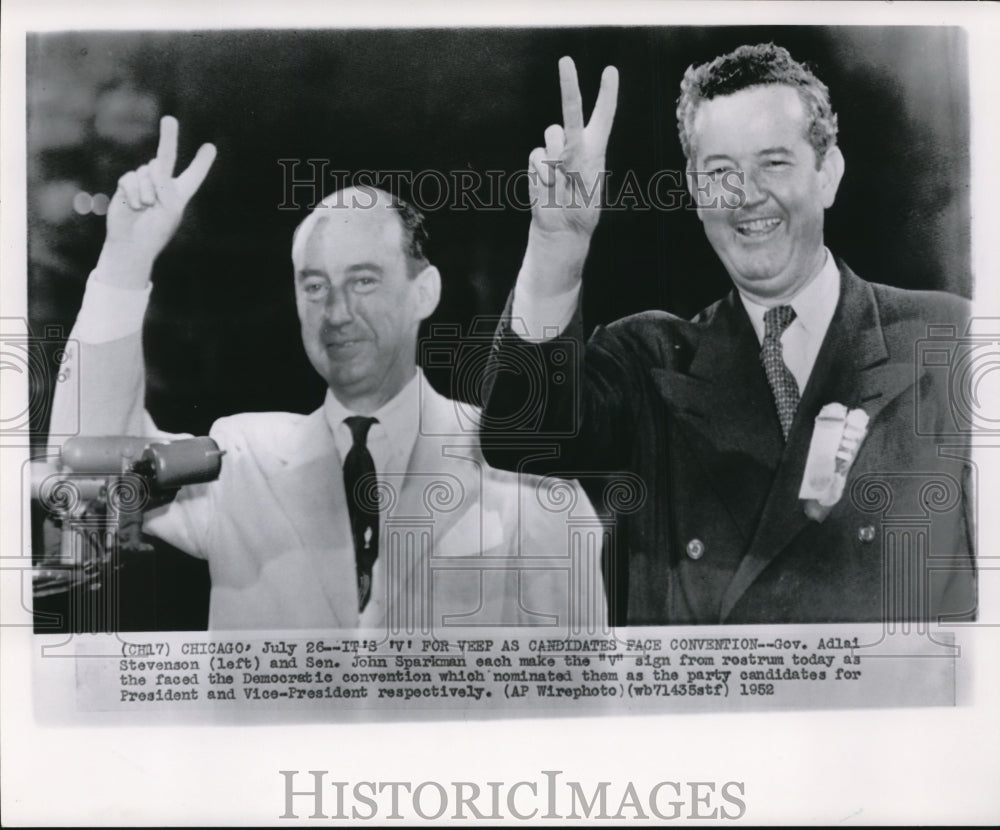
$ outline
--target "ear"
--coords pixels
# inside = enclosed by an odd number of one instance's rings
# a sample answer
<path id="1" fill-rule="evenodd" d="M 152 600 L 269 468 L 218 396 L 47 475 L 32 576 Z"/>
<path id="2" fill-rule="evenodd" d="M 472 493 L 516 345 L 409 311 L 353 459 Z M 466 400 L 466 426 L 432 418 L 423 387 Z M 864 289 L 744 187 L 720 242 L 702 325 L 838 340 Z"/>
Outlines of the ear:
<path id="1" fill-rule="evenodd" d="M 441 278 L 438 270 L 434 265 L 429 265 L 413 278 L 415 285 L 418 317 L 421 321 L 427 319 L 435 310 L 439 304 L 441 289 Z"/>
<path id="2" fill-rule="evenodd" d="M 845 161 L 839 148 L 835 145 L 828 149 L 819 170 L 823 209 L 829 209 L 834 203 L 838 188 L 845 169 Z"/>

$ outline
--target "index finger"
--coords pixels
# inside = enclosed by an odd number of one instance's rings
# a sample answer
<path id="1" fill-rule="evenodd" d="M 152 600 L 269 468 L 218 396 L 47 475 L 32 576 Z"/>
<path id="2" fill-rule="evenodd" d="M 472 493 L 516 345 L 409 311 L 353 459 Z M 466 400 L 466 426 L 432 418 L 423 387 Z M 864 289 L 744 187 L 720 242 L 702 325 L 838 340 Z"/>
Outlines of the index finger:
<path id="1" fill-rule="evenodd" d="M 615 115 L 617 103 L 619 80 L 618 69 L 613 66 L 607 66 L 602 74 L 601 83 L 597 99 L 587 129 L 594 129 L 601 145 L 606 147 Z"/>
<path id="2" fill-rule="evenodd" d="M 582 103 L 576 68 L 573 60 L 569 57 L 562 57 L 559 62 L 560 86 L 561 90 L 563 122 L 568 144 L 572 142 L 582 133 L 584 126 Z"/>
<path id="3" fill-rule="evenodd" d="M 172 175 L 176 160 L 178 137 L 178 121 L 172 116 L 164 116 L 160 122 L 160 134 L 156 157 L 156 160 L 165 174 Z"/>

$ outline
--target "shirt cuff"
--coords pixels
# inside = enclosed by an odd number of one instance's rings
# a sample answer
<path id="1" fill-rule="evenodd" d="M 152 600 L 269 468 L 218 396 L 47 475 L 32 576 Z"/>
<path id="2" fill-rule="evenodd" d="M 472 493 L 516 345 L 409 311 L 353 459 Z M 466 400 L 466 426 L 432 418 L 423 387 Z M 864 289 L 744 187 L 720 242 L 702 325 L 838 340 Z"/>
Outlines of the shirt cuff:
<path id="1" fill-rule="evenodd" d="M 577 306 L 583 281 L 578 281 L 571 289 L 552 297 L 540 298 L 530 293 L 520 286 L 515 285 L 511 314 L 512 318 L 511 327 L 523 339 L 533 342 L 539 342 L 549 340 L 561 334 L 571 321 Z"/>
<path id="2" fill-rule="evenodd" d="M 87 282 L 82 304 L 74 329 L 74 338 L 86 343 L 97 344 L 109 342 L 140 332 L 152 287 L 151 283 L 140 289 L 121 288 L 102 282 L 94 271 Z"/>

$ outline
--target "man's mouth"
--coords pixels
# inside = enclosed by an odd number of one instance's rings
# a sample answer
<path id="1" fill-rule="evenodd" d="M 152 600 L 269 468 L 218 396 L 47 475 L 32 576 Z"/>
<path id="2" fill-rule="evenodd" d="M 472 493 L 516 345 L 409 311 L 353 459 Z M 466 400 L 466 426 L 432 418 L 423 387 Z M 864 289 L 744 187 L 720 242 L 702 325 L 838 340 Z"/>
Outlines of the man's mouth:
<path id="1" fill-rule="evenodd" d="M 345 351 L 353 349 L 365 341 L 359 339 L 338 339 L 340 340 L 328 341 L 325 348 L 335 351 Z"/>
<path id="2" fill-rule="evenodd" d="M 762 237 L 767 235 L 773 231 L 782 224 L 782 219 L 778 217 L 768 217 L 738 222 L 735 226 L 737 233 L 746 237 Z"/>

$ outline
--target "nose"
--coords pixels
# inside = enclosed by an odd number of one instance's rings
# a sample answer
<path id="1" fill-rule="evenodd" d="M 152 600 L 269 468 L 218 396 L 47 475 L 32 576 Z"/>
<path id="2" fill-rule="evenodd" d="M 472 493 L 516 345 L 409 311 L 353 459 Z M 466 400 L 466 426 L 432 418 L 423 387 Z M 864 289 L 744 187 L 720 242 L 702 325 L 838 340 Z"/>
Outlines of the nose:
<path id="1" fill-rule="evenodd" d="M 329 293 L 324 311 L 324 315 L 329 325 L 334 326 L 343 326 L 353 321 L 353 313 L 347 293 L 341 289 L 334 287 Z"/>
<path id="2" fill-rule="evenodd" d="M 751 207 L 759 205 L 767 199 L 767 193 L 761 186 L 759 172 L 756 168 L 742 169 L 743 179 L 742 187 L 744 196 L 744 207 Z"/>

